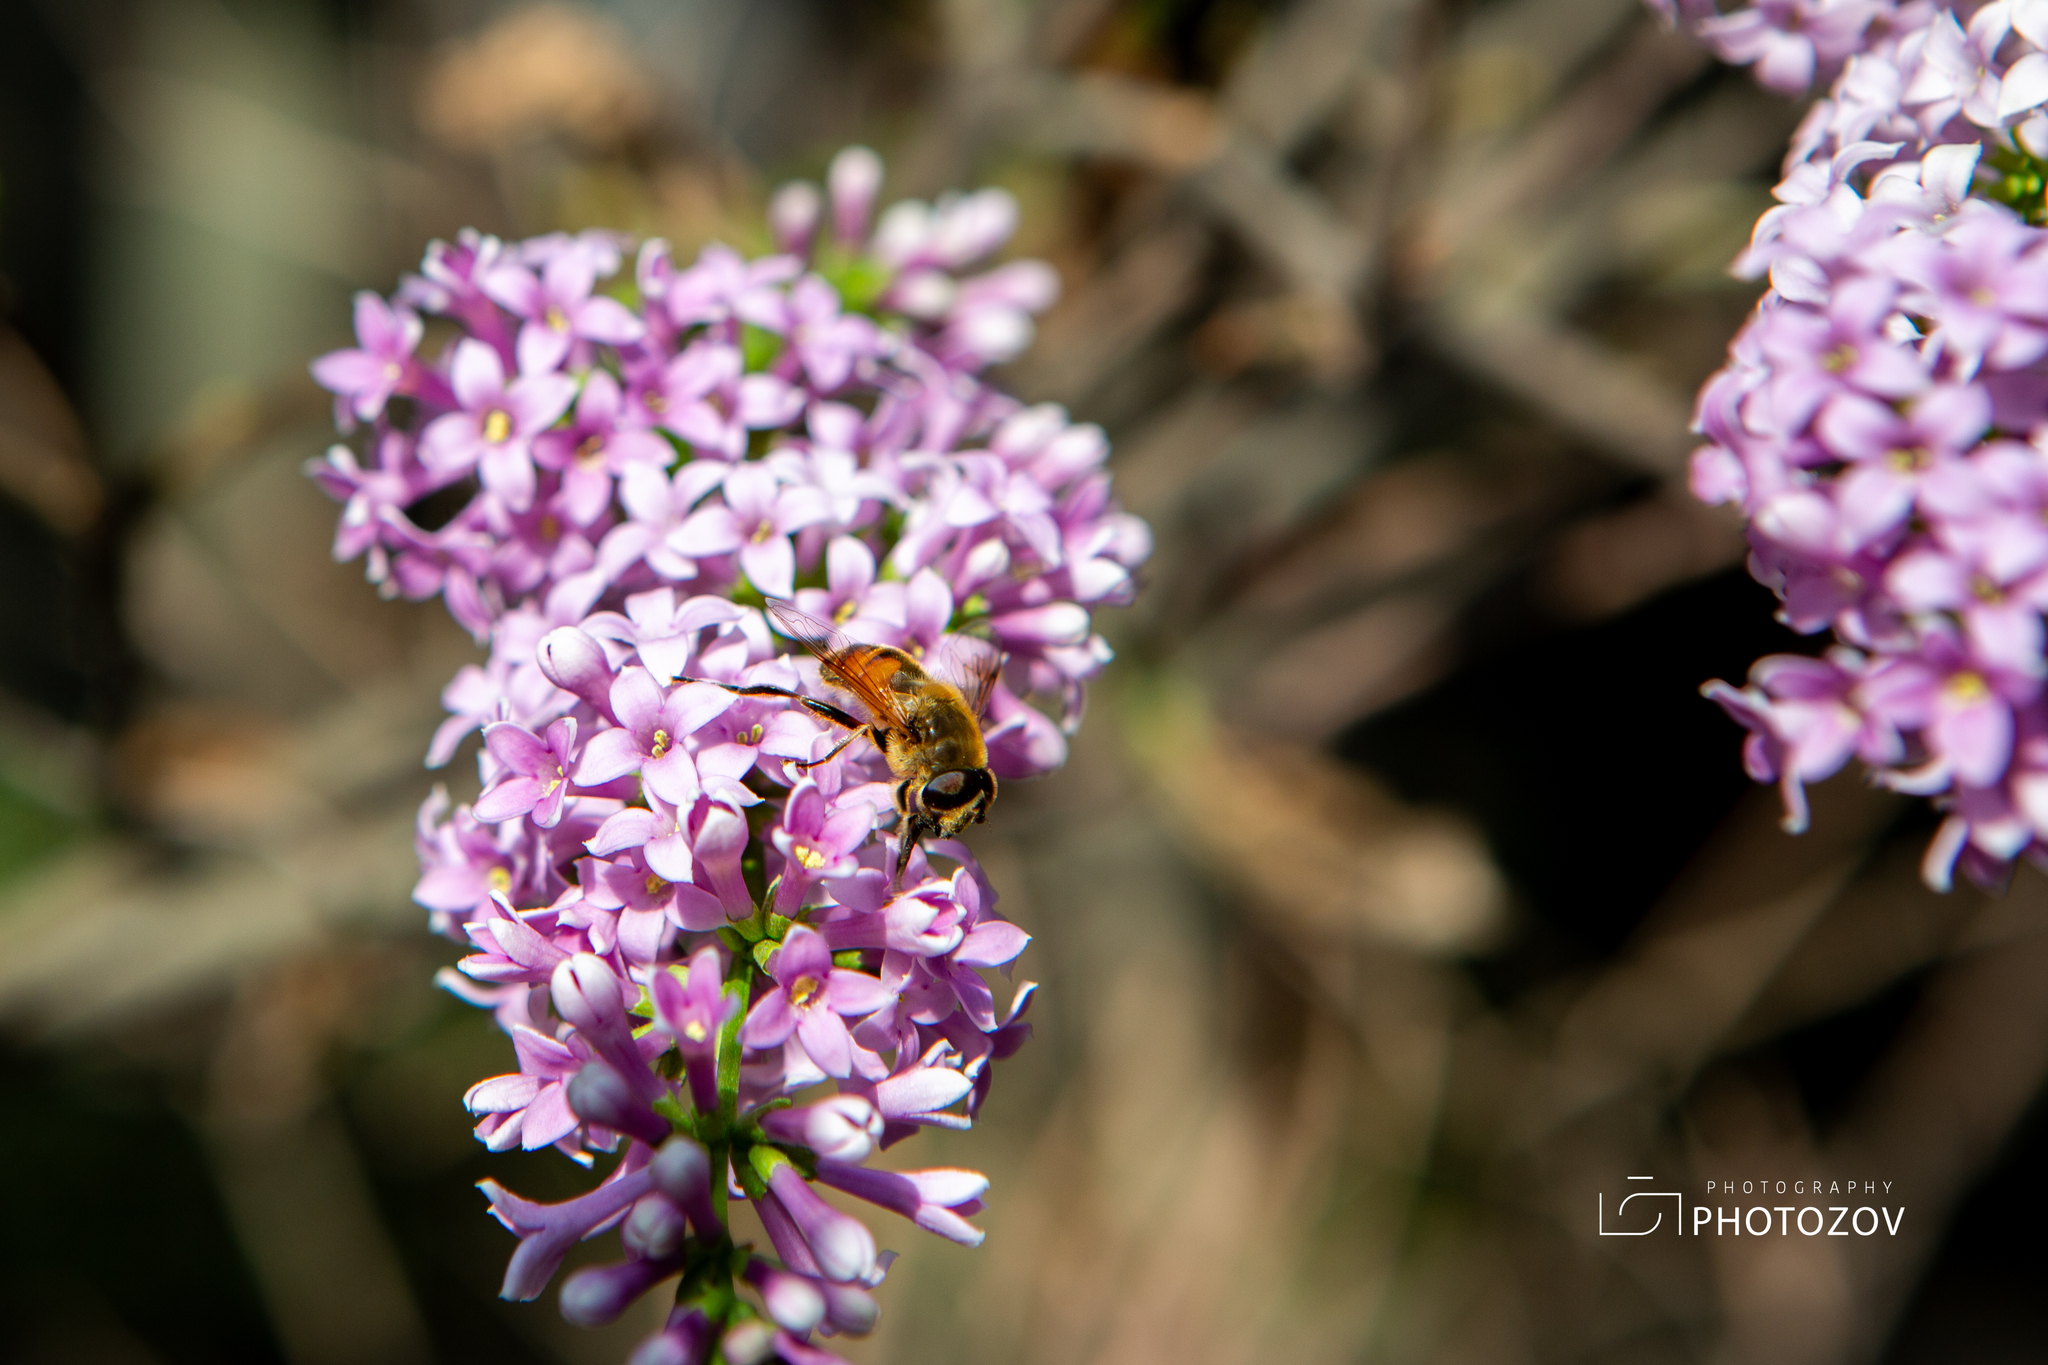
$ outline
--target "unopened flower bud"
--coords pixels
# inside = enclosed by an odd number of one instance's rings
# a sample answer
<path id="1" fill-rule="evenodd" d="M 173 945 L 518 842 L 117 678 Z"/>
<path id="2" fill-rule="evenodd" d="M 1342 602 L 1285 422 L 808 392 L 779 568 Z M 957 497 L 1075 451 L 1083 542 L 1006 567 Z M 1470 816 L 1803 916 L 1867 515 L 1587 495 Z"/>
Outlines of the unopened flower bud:
<path id="1" fill-rule="evenodd" d="M 686 1345 L 678 1341 L 671 1333 L 665 1331 L 648 1338 L 639 1345 L 628 1358 L 627 1365 L 699 1365 L 702 1359 L 701 1353 L 689 1353 Z"/>
<path id="2" fill-rule="evenodd" d="M 1057 300 L 1061 291 L 1060 276 L 1050 265 L 1042 261 L 1025 260 L 1008 263 L 966 281 L 962 286 L 962 299 L 975 305 L 1000 305 L 1036 314 L 1045 311 Z"/>
<path id="3" fill-rule="evenodd" d="M 905 267 L 922 257 L 927 250 L 932 234 L 932 215 L 928 206 L 919 201 L 903 201 L 893 205 L 882 214 L 870 243 L 870 251 L 876 259 L 892 267 Z"/>
<path id="4" fill-rule="evenodd" d="M 727 1330 L 720 1343 L 720 1351 L 729 1365 L 757 1365 L 768 1358 L 773 1349 L 774 1329 L 758 1318 L 735 1325 Z"/>
<path id="5" fill-rule="evenodd" d="M 958 295 L 957 286 L 951 277 L 937 270 L 911 270 L 902 275 L 892 284 L 887 297 L 890 306 L 910 316 L 929 321 L 941 318 L 953 305 Z"/>
<path id="6" fill-rule="evenodd" d="M 981 590 L 984 586 L 1008 572 L 1012 560 L 1007 545 L 999 538 L 990 538 L 977 543 L 966 557 L 956 578 L 954 589 L 956 596 L 964 598 Z"/>
<path id="7" fill-rule="evenodd" d="M 749 1261 L 745 1275 L 760 1293 L 769 1316 L 784 1329 L 800 1336 L 813 1330 L 824 1320 L 827 1304 L 818 1284 L 809 1278 L 777 1269 L 760 1260 Z"/>
<path id="8" fill-rule="evenodd" d="M 663 1143 L 650 1164 L 649 1175 L 654 1187 L 687 1213 L 700 1237 L 714 1241 L 721 1231 L 714 1214 L 709 1189 L 709 1160 L 704 1148 L 688 1137 L 676 1134 Z"/>
<path id="9" fill-rule="evenodd" d="M 559 1294 L 562 1317 L 578 1326 L 593 1327 L 614 1321 L 636 1300 L 652 1286 L 680 1269 L 679 1263 L 671 1260 L 629 1260 L 624 1262 L 586 1268 L 569 1277 Z"/>
<path id="10" fill-rule="evenodd" d="M 861 1280 L 873 1272 L 877 1250 L 871 1233 L 862 1223 L 830 1206 L 813 1190 L 796 1169 L 777 1153 L 773 1160 L 757 1159 L 757 1165 L 770 1165 L 767 1183 L 783 1204 L 809 1246 L 824 1277 L 836 1281 Z M 757 1147 L 752 1154 L 758 1157 L 765 1149 Z"/>
<path id="11" fill-rule="evenodd" d="M 536 651 L 538 666 L 551 683 L 587 702 L 607 717 L 611 716 L 609 693 L 614 676 L 601 646 L 590 635 L 575 627 L 560 627 L 543 637 Z"/>
<path id="12" fill-rule="evenodd" d="M 657 1188 L 680 1202 L 693 1196 L 696 1191 L 704 1187 L 709 1171 L 708 1155 L 703 1147 L 688 1137 L 678 1135 L 663 1144 L 650 1164 L 650 1178 Z"/>
<path id="13" fill-rule="evenodd" d="M 770 199 L 767 214 L 770 231 L 778 250 L 801 256 L 807 253 L 822 213 L 822 198 L 817 188 L 808 182 L 794 181 L 780 187 Z"/>
<path id="14" fill-rule="evenodd" d="M 663 1259 L 673 1255 L 680 1249 L 687 1235 L 687 1223 L 683 1210 L 665 1194 L 651 1193 L 635 1203 L 621 1230 L 621 1241 L 629 1252 L 643 1259 Z"/>
<path id="15" fill-rule="evenodd" d="M 832 203 L 835 235 L 843 244 L 854 244 L 864 237 L 883 176 L 883 165 L 876 153 L 862 145 L 844 148 L 835 156 L 828 170 L 827 185 Z"/>
<path id="16" fill-rule="evenodd" d="M 1020 310 L 1005 306 L 976 306 L 964 314 L 948 332 L 948 336 L 975 357 L 987 363 L 1001 363 L 1013 358 L 1029 346 L 1035 334 L 1035 326 L 1029 316 Z"/>
<path id="17" fill-rule="evenodd" d="M 864 1289 L 854 1285 L 826 1283 L 820 1286 L 825 1300 L 825 1320 L 834 1330 L 848 1335 L 863 1336 L 872 1331 L 878 1319 L 879 1309 L 873 1297 Z"/>
<path id="18" fill-rule="evenodd" d="M 883 1119 L 866 1097 L 844 1094 L 828 1098 L 818 1104 L 773 1112 L 762 1118 L 762 1129 L 775 1140 L 804 1145 L 819 1155 L 845 1161 L 863 1161 L 882 1138 Z"/>
<path id="19" fill-rule="evenodd" d="M 627 1365 L 700 1365 L 711 1352 L 711 1321 L 700 1308 L 672 1308 L 662 1329 L 643 1341 L 627 1359 Z"/>
<path id="20" fill-rule="evenodd" d="M 1018 218 L 1018 203 L 1008 191 L 997 188 L 986 188 L 957 198 L 949 204 L 942 198 L 934 226 L 930 250 L 941 263 L 954 268 L 966 265 L 991 253 L 1014 233 Z"/>
<path id="21" fill-rule="evenodd" d="M 663 1330 L 642 1342 L 628 1359 L 627 1365 L 701 1365 L 706 1357 L 712 1328 L 700 1309 L 678 1307 L 673 1310 Z"/>
<path id="22" fill-rule="evenodd" d="M 591 1061 L 568 1082 L 567 1097 L 570 1108 L 580 1119 L 639 1139 L 651 1145 L 658 1144 L 669 1136 L 672 1127 L 641 1100 L 615 1069 L 601 1061 Z"/>
<path id="23" fill-rule="evenodd" d="M 1074 479 L 1101 466 L 1108 454 L 1108 441 L 1101 427 L 1089 422 L 1069 428 L 1051 441 L 1029 466 L 1032 476 L 1049 490 L 1061 488 Z"/>
<path id="24" fill-rule="evenodd" d="M 1048 605 L 1006 613 L 990 620 L 990 627 L 996 639 L 1006 647 L 1029 649 L 1037 646 L 1078 644 L 1088 638 L 1090 623 L 1088 610 L 1072 602 L 1057 602 Z"/>

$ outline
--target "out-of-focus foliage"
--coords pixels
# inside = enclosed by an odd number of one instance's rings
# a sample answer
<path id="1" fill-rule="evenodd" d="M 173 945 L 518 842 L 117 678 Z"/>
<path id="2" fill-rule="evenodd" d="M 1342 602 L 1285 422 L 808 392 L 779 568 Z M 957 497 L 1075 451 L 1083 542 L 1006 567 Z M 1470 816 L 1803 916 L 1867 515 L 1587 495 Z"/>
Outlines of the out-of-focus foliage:
<path id="1" fill-rule="evenodd" d="M 1004 382 L 1110 428 L 1121 495 L 1161 531 L 1159 557 L 1065 773 L 1011 791 L 975 846 L 1035 939 L 1038 1035 L 957 1151 L 994 1178 L 978 1251 L 908 1238 L 865 1360 L 1946 1360 L 2038 1339 L 2027 1113 L 2048 1064 L 2048 896 L 2030 871 L 2004 900 L 1928 894 L 1913 879 L 1923 817 L 1851 784 L 1817 790 L 1813 833 L 1789 841 L 1731 761 L 1739 736 L 1693 689 L 1795 639 L 1770 622 L 1735 524 L 1683 495 L 1687 402 L 1754 298 L 1722 272 L 1760 208 L 1797 111 L 1658 28 L 1633 0 L 968 0 L 500 6 L 475 0 L 49 0 L 0 8 L 0 583 L 0 1015 L 6 1026 L 0 1310 L 24 1360 L 616 1361 L 647 1322 L 589 1334 L 492 1297 L 510 1240 L 482 1216 L 462 1088 L 499 1064 L 503 1040 L 427 985 L 446 951 L 420 931 L 408 835 L 439 686 L 472 648 L 436 611 L 393 606 L 327 560 L 332 510 L 296 471 L 325 445 L 329 408 L 303 364 L 346 340 L 349 291 L 389 287 L 427 238 L 468 222 L 512 235 L 596 225 L 744 245 L 769 188 L 858 140 L 886 153 L 890 197 L 993 181 L 1020 199 L 1018 252 L 1054 260 L 1067 293 Z M 1874 1241 L 1597 1239 L 1594 1197 L 1643 1172 L 1685 1190 L 1751 1171 L 1893 1180 L 1910 1212 L 1902 1236 Z M 574 1185 L 547 1153 L 490 1172 L 540 1198 Z"/>

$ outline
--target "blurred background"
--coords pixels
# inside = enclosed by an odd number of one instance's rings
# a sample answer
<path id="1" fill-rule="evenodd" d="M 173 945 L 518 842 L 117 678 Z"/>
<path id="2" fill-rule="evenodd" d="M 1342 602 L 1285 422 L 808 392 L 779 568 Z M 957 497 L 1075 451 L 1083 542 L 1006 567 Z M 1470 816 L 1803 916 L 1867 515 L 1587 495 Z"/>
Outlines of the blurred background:
<path id="1" fill-rule="evenodd" d="M 2029 869 L 2002 899 L 1918 885 L 1929 812 L 1842 779 L 1819 790 L 1813 832 L 1793 840 L 1737 765 L 1738 732 L 1695 689 L 1795 640 L 1742 569 L 1739 526 L 1685 496 L 1688 403 L 1757 293 L 1724 271 L 1762 207 L 1797 111 L 1658 28 L 1636 0 L 691 0 L 509 6 L 481 0 L 3 0 L 0 13 L 0 1356 L 33 1363 L 619 1362 L 652 1318 L 592 1334 L 494 1296 L 511 1243 L 471 1186 L 486 1174 L 537 1198 L 567 1196 L 579 1177 L 554 1154 L 490 1157 L 470 1138 L 463 1089 L 512 1062 L 489 1020 L 430 987 L 454 948 L 425 934 L 408 839 L 440 686 L 475 651 L 439 608 L 387 603 L 327 553 L 336 511 L 299 472 L 333 437 L 306 361 L 350 341 L 349 292 L 391 288 L 430 236 L 604 226 L 757 249 L 766 192 L 861 140 L 888 158 L 887 199 L 993 182 L 1023 206 L 1015 252 L 1053 261 L 1067 291 L 1004 384 L 1109 428 L 1121 496 L 1160 536 L 1140 605 L 1100 619 L 1119 649 L 1064 773 L 1010 790 L 975 845 L 1034 944 L 1019 974 L 1043 982 L 1033 1043 L 1004 1067 L 977 1131 L 924 1135 L 895 1158 L 986 1169 L 994 1181 L 980 1250 L 877 1224 L 903 1252 L 856 1362 L 2003 1362 L 2041 1358 L 2048 1132 L 2034 1098 L 2048 1069 L 2048 887 Z M 1705 1202 L 1710 1178 L 1891 1180 L 1896 1238 L 1597 1238 L 1594 1209 L 1642 1173 Z"/>

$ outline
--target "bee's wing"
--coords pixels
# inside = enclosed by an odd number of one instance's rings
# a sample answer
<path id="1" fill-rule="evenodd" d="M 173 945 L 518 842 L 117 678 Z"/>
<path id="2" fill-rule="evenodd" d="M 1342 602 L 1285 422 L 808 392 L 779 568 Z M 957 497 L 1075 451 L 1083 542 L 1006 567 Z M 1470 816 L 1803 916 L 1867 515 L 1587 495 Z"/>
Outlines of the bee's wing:
<path id="1" fill-rule="evenodd" d="M 842 631 L 782 600 L 770 600 L 767 604 L 767 611 L 780 633 L 804 645 L 808 651 L 827 664 L 850 652 L 856 647 L 855 642 Z"/>
<path id="2" fill-rule="evenodd" d="M 779 631 L 800 643 L 820 661 L 825 680 L 855 695 L 867 709 L 871 719 L 889 728 L 908 728 L 887 683 L 901 665 L 897 655 L 878 646 L 858 643 L 832 626 L 780 600 L 770 600 L 767 608 Z"/>
<path id="3" fill-rule="evenodd" d="M 976 720 L 983 720 L 994 687 L 999 678 L 1006 656 L 999 646 L 988 640 L 971 635 L 949 635 L 945 639 L 935 670 L 939 676 L 959 689 Z"/>

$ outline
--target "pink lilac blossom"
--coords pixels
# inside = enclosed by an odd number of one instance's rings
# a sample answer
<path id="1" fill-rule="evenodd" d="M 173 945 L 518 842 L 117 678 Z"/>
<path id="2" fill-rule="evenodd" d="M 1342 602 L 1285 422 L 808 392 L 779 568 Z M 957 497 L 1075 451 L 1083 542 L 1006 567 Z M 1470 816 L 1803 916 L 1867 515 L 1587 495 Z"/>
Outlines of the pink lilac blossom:
<path id="1" fill-rule="evenodd" d="M 1790 93 L 1829 81 L 1795 134 L 1775 197 L 1735 268 L 1772 283 L 1699 398 L 1690 485 L 1705 502 L 1738 506 L 1747 519 L 1752 573 L 1779 593 L 1787 625 L 1834 639 L 1821 657 L 1774 656 L 1758 661 L 1743 688 L 1716 679 L 1705 692 L 1750 731 L 1742 756 L 1752 777 L 1781 784 L 1790 830 L 1806 826 L 1805 786 L 1859 759 L 1879 784 L 1932 798 L 1946 816 L 1922 863 L 1927 882 L 1946 889 L 1958 867 L 1981 884 L 2000 885 L 2020 857 L 2048 866 L 2048 679 L 2043 617 L 2048 601 L 2048 218 L 2048 0 L 2000 0 L 1972 9 L 1848 0 L 1774 2 L 1723 16 L 1699 5 L 1664 11 L 1728 61 L 1755 62 L 1759 81 Z"/>
<path id="2" fill-rule="evenodd" d="M 617 1228 L 625 1259 L 580 1270 L 561 1287 L 561 1312 L 579 1325 L 611 1322 L 654 1286 L 672 1283 L 676 1307 L 634 1361 L 836 1361 L 816 1340 L 871 1329 L 890 1259 L 866 1226 L 818 1197 L 815 1180 L 969 1245 L 986 1180 L 967 1170 L 876 1172 L 861 1163 L 923 1127 L 969 1128 L 1000 1061 L 1026 1040 L 1030 982 L 996 995 L 1030 938 L 996 912 L 997 893 L 963 844 L 933 839 L 898 864 L 892 772 L 867 742 L 831 754 L 842 733 L 786 698 L 736 695 L 752 684 L 823 693 L 817 666 L 771 628 L 764 606 L 791 600 L 850 634 L 944 661 L 994 649 L 1007 655 L 984 718 L 991 771 L 1007 781 L 1059 767 L 1089 679 L 1109 660 L 1092 611 L 1130 601 L 1150 532 L 1111 498 L 1103 434 L 1049 405 L 1027 408 L 983 383 L 979 370 L 1020 350 L 1056 282 L 1039 262 L 988 263 L 1015 225 L 1015 206 L 998 190 L 874 212 L 883 167 L 858 147 L 832 162 L 826 189 L 786 188 L 770 212 L 783 253 L 752 261 L 716 244 L 679 266 L 666 245 L 595 233 L 509 242 L 471 232 L 432 247 L 392 300 L 359 296 L 356 347 L 314 362 L 349 436 L 308 471 L 344 507 L 334 546 L 388 596 L 439 598 L 489 653 L 450 682 L 427 761 L 439 768 L 478 735 L 479 795 L 460 805 L 439 788 L 419 812 L 417 901 L 468 954 L 440 982 L 496 1017 L 517 1069 L 479 1082 L 463 1098 L 490 1150 L 549 1148 L 607 1174 L 588 1194 L 545 1206 L 484 1182 L 490 1212 L 520 1240 L 503 1281 L 507 1299 L 538 1297 L 575 1243 Z M 727 1211 L 734 1196 L 754 1204 L 770 1244 L 735 1246 Z M 453 489 L 468 503 L 436 530 L 414 519 L 421 499 Z M 420 355 L 428 323 L 453 333 Z"/>
<path id="3" fill-rule="evenodd" d="M 1057 298 L 1059 278 L 1044 261 L 1016 261 L 962 274 L 985 263 L 1016 229 L 1017 205 L 1007 192 L 997 189 L 898 203 L 875 218 L 873 211 L 881 179 L 881 163 L 871 150 L 855 146 L 840 152 L 828 169 L 824 196 L 809 183 L 797 182 L 778 191 L 769 211 L 779 245 L 836 283 L 839 293 L 858 303 L 872 301 L 921 325 L 923 352 L 951 369 L 968 373 L 1019 355 L 1034 339 L 1033 317 Z M 837 372 L 844 342 L 822 295 L 792 291 L 789 306 L 812 338 L 801 343 L 804 365 L 829 375 Z"/>

